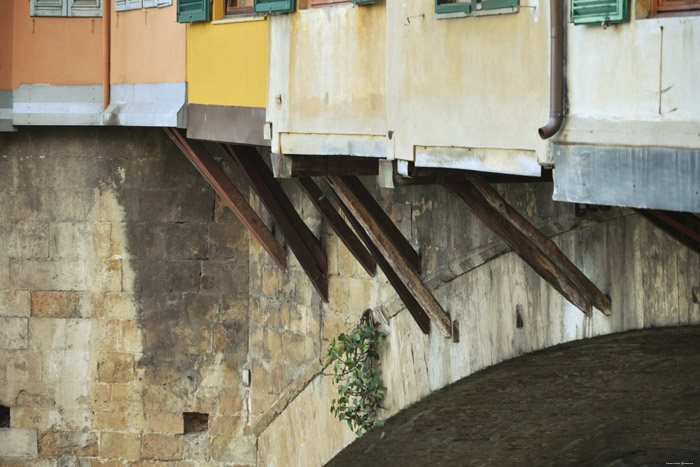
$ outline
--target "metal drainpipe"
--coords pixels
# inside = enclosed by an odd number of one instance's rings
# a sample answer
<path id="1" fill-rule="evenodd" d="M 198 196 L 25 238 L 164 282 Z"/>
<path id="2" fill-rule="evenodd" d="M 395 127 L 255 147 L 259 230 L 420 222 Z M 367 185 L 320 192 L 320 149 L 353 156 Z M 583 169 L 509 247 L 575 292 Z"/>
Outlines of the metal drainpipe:
<path id="1" fill-rule="evenodd" d="M 103 0 L 103 57 L 104 61 L 103 68 L 103 110 L 106 110 L 110 102 L 110 56 L 111 23 L 110 19 L 111 15 L 111 7 L 110 0 Z"/>
<path id="2" fill-rule="evenodd" d="M 564 63 L 564 37 L 563 0 L 550 0 L 551 30 L 550 85 L 550 120 L 542 127 L 538 129 L 539 136 L 543 139 L 548 139 L 559 131 L 563 121 L 563 71 Z"/>

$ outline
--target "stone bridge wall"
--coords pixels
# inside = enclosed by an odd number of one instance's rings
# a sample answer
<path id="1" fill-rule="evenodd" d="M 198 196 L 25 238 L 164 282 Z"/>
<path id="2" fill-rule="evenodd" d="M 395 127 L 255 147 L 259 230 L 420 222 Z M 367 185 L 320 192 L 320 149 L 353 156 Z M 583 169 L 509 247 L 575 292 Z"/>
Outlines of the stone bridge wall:
<path id="1" fill-rule="evenodd" d="M 636 328 L 700 322 L 700 310 L 690 299 L 690 288 L 700 283 L 700 259 L 630 212 L 614 209 L 581 219 L 574 217 L 573 206 L 551 201 L 551 184 L 499 186 L 506 199 L 557 243 L 613 301 L 613 315 L 587 318 L 560 297 L 443 189 L 431 186 L 378 189 L 365 179 L 376 197 L 422 256 L 425 281 L 434 289 L 438 300 L 459 324 L 459 343 L 422 335 L 381 273 L 372 279 L 359 266 L 292 181 L 281 182 L 299 212 L 320 240 L 328 257 L 330 303 L 324 305 L 292 255 L 287 274 L 280 271 L 159 129 L 32 128 L 0 137 L 0 406 L 10 407 L 11 427 L 0 429 L 0 466 L 279 465 L 322 465 L 353 439 L 348 429 L 330 416 L 330 378 L 316 376 L 329 340 L 355 323 L 364 309 L 382 306 L 391 317 L 381 370 L 389 392 L 382 417 L 389 416 L 443 386 L 500 361 L 565 341 Z M 204 432 L 185 433 L 185 412 L 208 413 Z M 272 223 L 252 193 L 249 200 L 271 227 Z M 253 374 L 250 387 L 241 379 L 245 369 Z M 516 328 L 516 308 L 520 310 L 524 327 Z M 245 184 L 233 173 L 235 183 L 245 191 Z"/>

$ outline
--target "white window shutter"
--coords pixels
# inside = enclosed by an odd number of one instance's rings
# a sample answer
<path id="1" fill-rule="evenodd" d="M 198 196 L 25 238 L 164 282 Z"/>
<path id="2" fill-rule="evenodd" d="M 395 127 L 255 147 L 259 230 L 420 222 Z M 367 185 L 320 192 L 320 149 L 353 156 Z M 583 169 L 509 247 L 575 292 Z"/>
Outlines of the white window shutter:
<path id="1" fill-rule="evenodd" d="M 67 0 L 69 3 L 68 16 L 79 17 L 97 17 L 102 16 L 102 0 Z"/>
<path id="2" fill-rule="evenodd" d="M 143 4 L 142 0 L 127 0 L 127 10 L 141 9 L 142 8 Z"/>
<path id="3" fill-rule="evenodd" d="M 67 0 L 31 0 L 30 5 L 30 16 L 67 16 Z"/>
<path id="4" fill-rule="evenodd" d="M 115 0 L 115 11 L 119 12 L 120 11 L 124 11 L 127 9 L 127 5 L 126 0 Z"/>
<path id="5" fill-rule="evenodd" d="M 152 8 L 157 6 L 157 0 L 143 0 L 143 7 L 146 8 Z"/>
<path id="6" fill-rule="evenodd" d="M 157 5 L 160 9 L 162 7 L 171 6 L 172 4 L 172 0 L 157 0 Z"/>

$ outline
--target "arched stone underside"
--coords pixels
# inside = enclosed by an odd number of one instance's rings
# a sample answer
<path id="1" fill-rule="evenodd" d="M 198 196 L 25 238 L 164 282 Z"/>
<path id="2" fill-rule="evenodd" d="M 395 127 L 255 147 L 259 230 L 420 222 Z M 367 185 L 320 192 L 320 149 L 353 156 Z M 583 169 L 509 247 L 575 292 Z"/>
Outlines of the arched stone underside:
<path id="1" fill-rule="evenodd" d="M 510 360 L 477 373 L 434 393 L 387 420 L 384 440 L 377 431 L 357 440 L 341 451 L 327 466 L 381 465 L 421 466 L 514 465 L 559 466 L 563 465 L 600 466 L 666 465 L 682 462 L 700 464 L 700 327 L 694 326 L 628 332 L 572 342 Z"/>

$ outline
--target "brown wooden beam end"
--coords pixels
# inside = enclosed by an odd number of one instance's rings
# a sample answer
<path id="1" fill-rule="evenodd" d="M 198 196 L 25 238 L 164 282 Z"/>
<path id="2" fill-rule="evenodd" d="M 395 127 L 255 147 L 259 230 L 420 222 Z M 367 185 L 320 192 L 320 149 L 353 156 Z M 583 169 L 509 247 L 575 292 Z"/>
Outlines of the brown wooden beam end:
<path id="1" fill-rule="evenodd" d="M 243 196 L 236 188 L 203 145 L 196 140 L 187 140 L 183 131 L 172 128 L 164 128 L 165 132 L 173 141 L 235 215 L 248 229 L 282 271 L 287 271 L 287 251 L 277 240 L 251 207 Z"/>
<path id="2" fill-rule="evenodd" d="M 343 185 L 347 187 L 369 212 L 382 230 L 393 242 L 402 255 L 414 269 L 417 273 L 421 273 L 421 260 L 418 254 L 391 219 L 384 211 L 364 185 L 357 177 L 347 176 L 342 178 Z"/>
<path id="3" fill-rule="evenodd" d="M 423 333 L 428 335 L 430 331 L 430 319 L 426 312 L 414 297 L 376 245 L 368 235 L 351 210 L 341 201 L 335 196 L 336 201 L 363 242 L 374 258 L 389 282 L 397 293 Z"/>
<path id="4" fill-rule="evenodd" d="M 274 219 L 305 272 L 324 301 L 328 303 L 327 261 L 319 242 L 304 223 L 284 191 L 260 157 L 256 148 L 249 146 L 234 146 L 226 144 L 221 144 L 225 157 L 240 169 Z"/>
<path id="5" fill-rule="evenodd" d="M 553 263 L 550 257 L 538 249 L 527 236 L 507 219 L 485 199 L 476 187 L 466 180 L 462 185 L 445 184 L 446 188 L 469 207 L 472 212 L 491 230 L 495 233 L 507 244 L 528 264 L 556 290 L 562 294 L 566 299 L 589 316 L 592 314 L 592 305 L 583 294 Z"/>
<path id="6" fill-rule="evenodd" d="M 700 255 L 700 218 L 691 213 L 648 209 L 633 209 L 639 214 L 682 244 Z"/>
<path id="7" fill-rule="evenodd" d="M 329 199 L 324 197 L 322 191 L 311 178 L 305 177 L 299 177 L 297 180 L 303 191 L 307 194 L 311 201 L 323 216 L 336 234 L 354 257 L 371 277 L 376 276 L 376 261 L 365 247 L 362 242 L 348 225 L 332 204 Z"/>
<path id="8" fill-rule="evenodd" d="M 272 153 L 271 158 L 271 162 L 273 174 L 277 178 L 314 177 L 315 176 L 349 176 L 378 175 L 378 159 L 365 157 L 337 156 L 284 155 Z"/>
<path id="9" fill-rule="evenodd" d="M 374 210 L 365 203 L 365 198 L 362 194 L 364 190 L 357 190 L 356 183 L 360 183 L 359 180 L 346 177 L 328 177 L 338 198 L 346 205 L 387 261 L 408 290 L 441 333 L 448 338 L 452 336 L 452 324 L 449 316 L 444 310 L 421 280 L 416 270 L 402 251 L 396 244 L 395 239 L 387 233 L 381 221 L 376 218 Z"/>
<path id="10" fill-rule="evenodd" d="M 489 204 L 502 216 L 517 229 L 554 264 L 558 271 L 566 277 L 570 283 L 574 284 L 582 293 L 586 297 L 587 301 L 606 315 L 611 315 L 611 300 L 572 263 L 556 245 L 555 243 L 543 234 L 520 214 L 501 197 L 495 189 L 480 176 L 473 173 L 466 176 L 467 180 L 475 187 Z"/>

